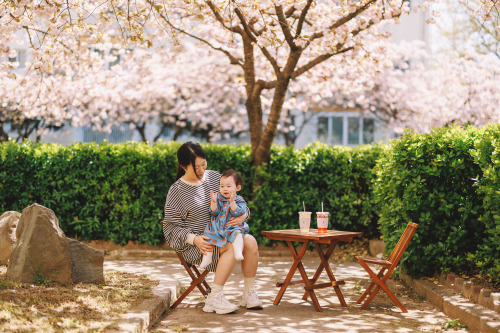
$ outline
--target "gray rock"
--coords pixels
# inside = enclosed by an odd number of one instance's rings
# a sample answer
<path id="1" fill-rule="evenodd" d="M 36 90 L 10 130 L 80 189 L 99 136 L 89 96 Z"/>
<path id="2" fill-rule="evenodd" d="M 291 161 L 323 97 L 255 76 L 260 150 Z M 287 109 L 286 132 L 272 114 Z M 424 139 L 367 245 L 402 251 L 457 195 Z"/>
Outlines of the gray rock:
<path id="1" fill-rule="evenodd" d="M 72 272 L 71 277 L 74 283 L 80 282 L 87 283 L 104 283 L 103 267 L 104 257 L 104 251 L 92 248 L 92 247 L 72 239 L 68 238 L 69 244 L 69 250 L 71 258 L 71 270 Z"/>
<path id="2" fill-rule="evenodd" d="M 16 240 L 16 230 L 21 213 L 14 211 L 7 211 L 0 216 L 0 264 L 5 264 L 7 266 L 12 249 L 12 248 Z"/>
<path id="3" fill-rule="evenodd" d="M 9 266 L 7 272 L 7 277 L 13 281 L 25 283 L 31 283 L 35 282 L 35 277 L 41 278 L 61 283 L 67 283 L 71 281 L 71 262 L 68 241 L 64 233 L 59 227 L 59 222 L 53 211 L 45 207 L 38 204 L 33 204 L 23 210 L 21 217 L 16 230 L 16 235 L 17 239 L 12 249 Z"/>

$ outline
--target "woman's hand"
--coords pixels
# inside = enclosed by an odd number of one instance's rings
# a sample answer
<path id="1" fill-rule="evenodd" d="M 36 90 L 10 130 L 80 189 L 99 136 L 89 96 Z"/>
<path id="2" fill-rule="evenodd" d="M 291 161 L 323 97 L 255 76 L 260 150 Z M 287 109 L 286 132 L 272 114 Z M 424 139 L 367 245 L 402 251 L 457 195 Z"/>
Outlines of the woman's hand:
<path id="1" fill-rule="evenodd" d="M 237 217 L 234 217 L 230 218 L 229 223 L 228 221 L 225 225 L 225 227 L 230 226 L 238 226 L 242 224 L 240 223 L 243 223 L 247 217 L 247 212 L 241 216 Z"/>
<path id="2" fill-rule="evenodd" d="M 206 240 L 207 240 L 210 238 L 206 236 L 195 236 L 194 241 L 193 239 L 193 244 L 198 247 L 203 255 L 205 255 L 210 252 L 212 252 L 214 246 L 207 242 Z"/>

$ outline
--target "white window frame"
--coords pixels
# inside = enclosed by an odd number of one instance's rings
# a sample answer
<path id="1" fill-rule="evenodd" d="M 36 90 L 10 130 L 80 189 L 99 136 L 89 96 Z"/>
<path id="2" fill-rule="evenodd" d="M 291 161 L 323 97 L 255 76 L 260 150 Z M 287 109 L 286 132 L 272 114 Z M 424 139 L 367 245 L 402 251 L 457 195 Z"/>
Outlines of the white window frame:
<path id="1" fill-rule="evenodd" d="M 334 117 L 338 118 L 342 118 L 342 146 L 357 146 L 363 144 L 364 119 L 373 119 L 376 126 L 376 120 L 373 116 L 364 114 L 360 112 L 344 111 L 339 112 L 333 111 L 330 112 L 324 111 L 317 113 L 314 124 L 316 140 L 319 141 L 318 132 L 319 118 L 328 118 L 328 123 L 326 143 L 331 144 L 332 129 Z M 355 144 L 348 144 L 348 133 L 349 127 L 348 129 L 349 118 L 357 118 L 359 123 L 359 129 L 358 142 Z M 375 136 L 375 126 L 374 127 L 373 136 Z"/>

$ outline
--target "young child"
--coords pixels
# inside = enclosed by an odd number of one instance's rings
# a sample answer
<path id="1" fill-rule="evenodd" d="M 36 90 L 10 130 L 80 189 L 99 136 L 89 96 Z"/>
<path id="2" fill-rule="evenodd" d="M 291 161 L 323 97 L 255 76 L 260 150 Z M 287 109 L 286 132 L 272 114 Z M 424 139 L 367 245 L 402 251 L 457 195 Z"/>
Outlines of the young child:
<path id="1" fill-rule="evenodd" d="M 244 222 L 238 226 L 226 226 L 226 223 L 233 217 L 237 217 L 243 215 L 246 210 L 246 203 L 242 197 L 235 193 L 240 190 L 243 183 L 243 177 L 237 172 L 231 169 L 226 171 L 221 175 L 220 182 L 220 193 L 215 193 L 210 190 L 211 202 L 210 206 L 211 214 L 211 222 L 205 227 L 204 236 L 211 238 L 206 241 L 220 248 L 228 242 L 233 243 L 234 254 L 236 260 L 240 261 L 244 259 L 242 252 L 243 246 Z M 203 256 L 201 264 L 198 268 L 205 269 L 212 261 L 212 252 Z"/>

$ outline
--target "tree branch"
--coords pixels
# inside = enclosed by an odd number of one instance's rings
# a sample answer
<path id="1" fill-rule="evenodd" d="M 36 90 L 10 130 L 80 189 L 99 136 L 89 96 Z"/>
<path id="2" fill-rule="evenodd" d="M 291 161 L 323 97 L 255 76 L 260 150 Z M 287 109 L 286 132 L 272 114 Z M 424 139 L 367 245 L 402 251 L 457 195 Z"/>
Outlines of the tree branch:
<path id="1" fill-rule="evenodd" d="M 337 52 L 324 54 L 319 56 L 312 60 L 308 63 L 301 67 L 296 69 L 291 75 L 291 78 L 294 79 L 319 64 L 327 60 L 333 56 L 347 52 L 353 49 L 353 47 L 348 47 L 348 48 L 341 50 Z"/>
<path id="2" fill-rule="evenodd" d="M 287 23 L 287 21 L 281 5 L 277 7 L 275 4 L 275 8 L 279 23 L 284 35 L 286 40 L 288 44 L 292 50 L 296 50 L 297 48 L 296 44 L 294 42 L 294 38 L 291 33 L 290 28 Z"/>
<path id="3" fill-rule="evenodd" d="M 235 12 L 240 20 L 241 23 L 243 27 L 245 35 L 253 42 L 258 45 L 256 37 L 251 32 L 243 14 L 238 8 L 235 8 Z M 266 58 L 269 61 L 278 77 L 281 73 L 281 71 L 279 66 L 277 62 L 265 47 L 259 46 L 259 47 Z"/>
<path id="4" fill-rule="evenodd" d="M 242 31 L 240 27 L 238 26 L 236 26 L 230 27 L 226 25 L 223 18 L 220 14 L 219 9 L 211 2 L 213 1 L 207 1 L 208 6 L 209 6 L 213 13 L 215 17 L 224 28 L 232 32 L 236 32 L 237 33 L 242 34 Z"/>
<path id="5" fill-rule="evenodd" d="M 199 37 L 188 32 L 173 25 L 165 15 L 159 12 L 157 12 L 164 21 L 173 29 L 183 34 L 201 42 L 207 45 L 211 48 L 215 50 L 219 51 L 223 53 L 230 59 L 230 63 L 236 65 L 243 66 L 242 59 L 234 56 L 228 51 L 220 47 L 217 47 L 212 44 L 206 40 Z"/>
<path id="6" fill-rule="evenodd" d="M 303 26 L 305 20 L 309 9 L 311 6 L 313 1 L 311 0 L 309 0 L 304 8 L 301 13 L 299 19 L 297 26 L 296 37 L 299 36 L 300 36 Z"/>
<path id="7" fill-rule="evenodd" d="M 328 27 L 328 30 L 332 30 L 337 28 L 343 25 L 369 8 L 372 4 L 376 2 L 378 0 L 369 0 L 366 4 L 360 7 L 355 11 L 341 18 Z M 324 35 L 323 31 L 321 31 L 313 34 L 309 39 L 304 49 L 314 40 L 323 37 Z"/>

